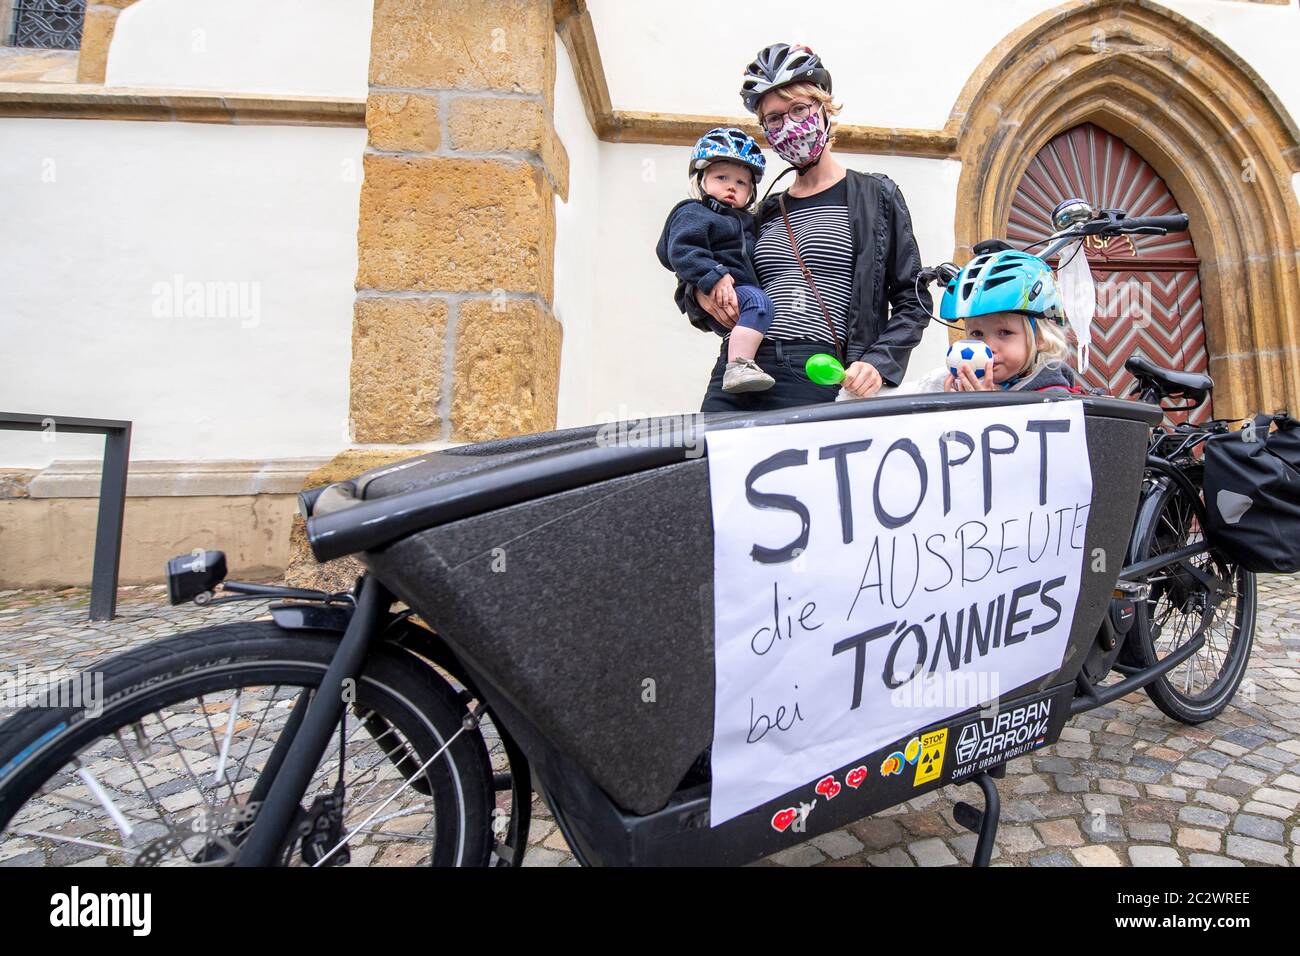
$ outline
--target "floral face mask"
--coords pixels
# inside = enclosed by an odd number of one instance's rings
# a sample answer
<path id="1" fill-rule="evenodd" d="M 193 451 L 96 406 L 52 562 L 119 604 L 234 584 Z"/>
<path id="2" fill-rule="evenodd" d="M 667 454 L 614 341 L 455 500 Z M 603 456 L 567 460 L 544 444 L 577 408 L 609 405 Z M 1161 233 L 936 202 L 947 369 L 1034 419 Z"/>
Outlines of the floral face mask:
<path id="1" fill-rule="evenodd" d="M 822 123 L 822 110 L 817 110 L 798 122 L 787 118 L 781 128 L 774 133 L 765 131 L 765 137 L 779 157 L 798 169 L 806 168 L 816 162 L 824 150 L 829 138 L 829 131 Z"/>

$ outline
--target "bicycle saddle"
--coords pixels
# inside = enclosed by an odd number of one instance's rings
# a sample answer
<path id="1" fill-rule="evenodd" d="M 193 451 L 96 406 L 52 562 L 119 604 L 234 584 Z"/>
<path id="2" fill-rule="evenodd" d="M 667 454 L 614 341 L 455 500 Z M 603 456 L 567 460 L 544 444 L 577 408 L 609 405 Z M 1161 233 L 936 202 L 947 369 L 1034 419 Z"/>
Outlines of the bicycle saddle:
<path id="1" fill-rule="evenodd" d="M 1162 396 L 1180 395 L 1192 401 L 1201 402 L 1213 388 L 1213 379 L 1206 374 L 1173 370 L 1156 365 L 1143 356 L 1138 355 L 1128 358 L 1125 362 L 1125 367 L 1138 381 L 1153 385 Z"/>

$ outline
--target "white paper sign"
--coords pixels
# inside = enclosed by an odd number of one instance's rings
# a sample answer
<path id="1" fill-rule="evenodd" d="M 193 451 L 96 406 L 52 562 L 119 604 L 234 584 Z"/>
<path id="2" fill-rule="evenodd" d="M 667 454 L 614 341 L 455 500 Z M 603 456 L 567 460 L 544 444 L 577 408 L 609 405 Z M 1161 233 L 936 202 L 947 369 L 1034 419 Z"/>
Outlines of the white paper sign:
<path id="1" fill-rule="evenodd" d="M 1079 591 L 1092 484 L 1081 403 L 1055 402 L 903 416 L 725 430 L 706 434 L 715 540 L 714 562 L 716 687 L 711 818 L 714 826 L 831 772 L 926 725 L 968 709 L 1060 668 Z"/>

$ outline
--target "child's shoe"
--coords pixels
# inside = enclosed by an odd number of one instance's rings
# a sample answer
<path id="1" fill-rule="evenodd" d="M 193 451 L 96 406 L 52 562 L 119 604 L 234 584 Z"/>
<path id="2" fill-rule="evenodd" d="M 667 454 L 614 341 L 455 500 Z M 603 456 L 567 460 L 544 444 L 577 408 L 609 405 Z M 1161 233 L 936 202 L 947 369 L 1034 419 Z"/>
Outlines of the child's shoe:
<path id="1" fill-rule="evenodd" d="M 726 364 L 722 387 L 724 392 L 732 393 L 767 390 L 775 384 L 774 378 L 762 370 L 752 359 L 742 357 Z"/>

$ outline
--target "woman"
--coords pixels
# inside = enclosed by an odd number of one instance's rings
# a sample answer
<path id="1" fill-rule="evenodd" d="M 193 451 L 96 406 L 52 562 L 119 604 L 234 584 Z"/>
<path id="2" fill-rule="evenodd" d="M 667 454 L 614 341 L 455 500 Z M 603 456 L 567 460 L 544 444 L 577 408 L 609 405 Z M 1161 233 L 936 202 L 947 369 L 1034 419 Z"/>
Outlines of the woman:
<path id="1" fill-rule="evenodd" d="M 725 339 L 702 405 L 701 411 L 760 411 L 834 400 L 839 389 L 811 383 L 802 369 L 806 358 L 821 351 L 839 355 L 847 370 L 843 388 L 856 397 L 869 397 L 883 386 L 901 384 L 911 350 L 920 340 L 928 317 L 920 306 L 914 282 L 921 265 L 907 207 L 899 190 L 887 177 L 844 169 L 829 151 L 833 122 L 840 109 L 831 99 L 831 77 L 811 49 L 779 43 L 766 47 L 746 69 L 741 95 L 747 108 L 758 117 L 769 145 L 796 170 L 798 176 L 787 192 L 767 197 L 758 212 L 759 236 L 753 260 L 763 290 L 775 304 L 775 316 L 755 361 L 777 381 L 767 391 L 732 393 L 721 390 L 728 355 Z M 708 295 L 687 286 L 679 297 L 697 325 L 708 322 L 705 313 L 731 329 L 738 317 L 732 281 L 720 281 Z"/>

